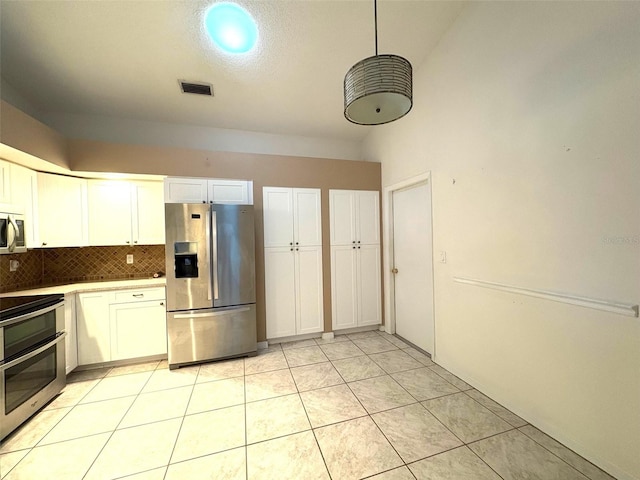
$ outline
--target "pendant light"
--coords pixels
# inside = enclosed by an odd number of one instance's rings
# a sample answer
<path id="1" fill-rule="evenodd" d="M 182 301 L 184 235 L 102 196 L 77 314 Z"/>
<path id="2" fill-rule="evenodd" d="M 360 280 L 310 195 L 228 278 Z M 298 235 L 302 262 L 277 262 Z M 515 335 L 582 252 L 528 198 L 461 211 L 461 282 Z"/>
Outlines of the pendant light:
<path id="1" fill-rule="evenodd" d="M 346 119 L 352 123 L 364 125 L 377 125 L 391 122 L 400 118 L 407 114 L 412 109 L 412 67 L 409 61 L 402 57 L 390 54 L 378 55 L 377 12 L 377 0 L 374 0 L 375 44 L 375 55 L 361 60 L 350 68 L 344 79 L 344 114 Z"/>

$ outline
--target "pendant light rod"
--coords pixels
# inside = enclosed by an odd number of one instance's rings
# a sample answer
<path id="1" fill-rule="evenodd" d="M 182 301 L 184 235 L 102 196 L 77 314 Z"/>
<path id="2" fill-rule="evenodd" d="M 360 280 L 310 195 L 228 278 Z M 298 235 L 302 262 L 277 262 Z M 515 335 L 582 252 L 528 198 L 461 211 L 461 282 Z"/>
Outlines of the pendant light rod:
<path id="1" fill-rule="evenodd" d="M 374 0 L 374 14 L 375 34 L 375 55 L 378 56 L 378 39 L 377 18 L 377 0 Z"/>

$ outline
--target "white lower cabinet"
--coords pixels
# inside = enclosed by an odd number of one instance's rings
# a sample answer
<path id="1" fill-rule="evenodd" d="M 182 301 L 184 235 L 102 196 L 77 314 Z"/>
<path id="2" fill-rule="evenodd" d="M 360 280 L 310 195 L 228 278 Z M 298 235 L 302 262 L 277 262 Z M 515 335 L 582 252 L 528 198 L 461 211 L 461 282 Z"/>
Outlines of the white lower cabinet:
<path id="1" fill-rule="evenodd" d="M 323 331 L 323 322 L 322 246 L 313 247 L 274 247 L 265 249 L 265 281 L 267 338 L 269 339 Z"/>
<path id="2" fill-rule="evenodd" d="M 80 293 L 77 296 L 77 326 L 78 364 L 84 365 L 163 354 L 167 354 L 165 292 L 163 287 Z"/>
<path id="3" fill-rule="evenodd" d="M 66 370 L 66 374 L 68 374 L 78 366 L 77 336 L 76 333 L 76 301 L 75 294 L 67 294 L 64 299 L 65 303 L 65 330 L 67 334 L 65 341 Z"/>
<path id="4" fill-rule="evenodd" d="M 101 292 L 95 292 L 79 293 L 77 296 L 76 309 L 78 353 L 78 361 L 79 365 L 84 365 L 109 361 L 111 360 L 110 350 L 109 305 L 108 298 L 109 292 L 103 291 Z"/>
<path id="5" fill-rule="evenodd" d="M 334 330 L 380 324 L 382 319 L 381 312 L 381 289 L 380 250 L 379 245 L 363 245 L 359 246 L 346 245 L 331 247 L 332 287 L 332 318 Z"/>
<path id="6" fill-rule="evenodd" d="M 151 300 L 147 301 L 110 305 L 109 317 L 110 321 L 111 360 L 117 360 L 163 354 L 167 354 L 167 344 L 164 301 Z"/>

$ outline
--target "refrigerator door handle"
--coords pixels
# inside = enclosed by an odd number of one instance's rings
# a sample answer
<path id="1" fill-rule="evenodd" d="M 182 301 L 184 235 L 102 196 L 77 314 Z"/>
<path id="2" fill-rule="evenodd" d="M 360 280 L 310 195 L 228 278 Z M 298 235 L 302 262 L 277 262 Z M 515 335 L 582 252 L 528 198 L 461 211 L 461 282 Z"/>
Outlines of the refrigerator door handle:
<path id="1" fill-rule="evenodd" d="M 238 313 L 248 311 L 250 310 L 250 307 L 241 307 L 239 308 L 226 309 L 221 311 L 203 313 L 183 314 L 174 314 L 172 318 L 179 319 L 204 318 L 226 315 L 230 313 Z"/>
<path id="2" fill-rule="evenodd" d="M 212 266 L 209 252 L 211 248 L 210 235 L 210 218 L 208 214 L 206 217 L 206 229 L 205 227 L 206 235 L 206 242 L 207 247 L 206 249 L 207 255 L 206 262 L 211 270 Z M 212 290 L 210 278 L 207 284 L 207 300 L 212 300 Z"/>
<path id="3" fill-rule="evenodd" d="M 213 292 L 214 300 L 218 300 L 219 295 L 218 280 L 218 259 L 217 236 L 217 212 L 212 210 L 212 241 L 213 263 L 213 268 L 212 266 L 213 274 Z"/>

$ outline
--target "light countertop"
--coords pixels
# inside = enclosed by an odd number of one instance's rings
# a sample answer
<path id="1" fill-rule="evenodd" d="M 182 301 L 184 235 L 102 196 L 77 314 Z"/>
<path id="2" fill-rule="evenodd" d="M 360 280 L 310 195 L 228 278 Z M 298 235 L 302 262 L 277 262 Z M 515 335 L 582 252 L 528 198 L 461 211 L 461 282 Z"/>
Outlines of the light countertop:
<path id="1" fill-rule="evenodd" d="M 95 291 L 116 290 L 135 288 L 160 287 L 164 287 L 166 283 L 166 278 L 160 278 L 137 279 L 125 280 L 117 280 L 97 282 L 76 283 L 38 288 L 17 291 L 0 294 L 0 297 L 33 295 L 54 294 L 70 294 Z"/>

